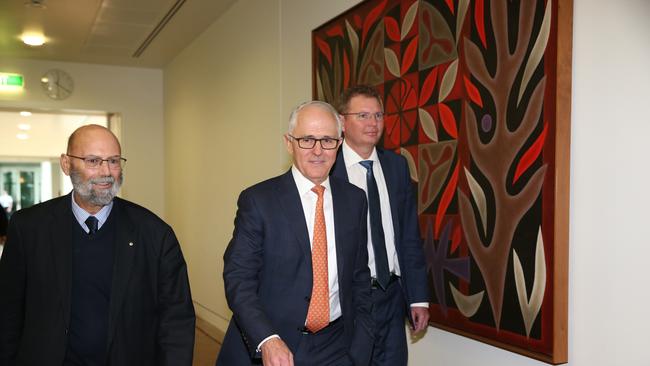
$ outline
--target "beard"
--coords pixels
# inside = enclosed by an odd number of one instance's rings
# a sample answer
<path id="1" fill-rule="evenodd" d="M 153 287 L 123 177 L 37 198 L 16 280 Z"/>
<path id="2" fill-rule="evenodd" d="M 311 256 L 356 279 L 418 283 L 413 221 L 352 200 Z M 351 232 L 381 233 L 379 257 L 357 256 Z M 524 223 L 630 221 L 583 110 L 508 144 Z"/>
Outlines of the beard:
<path id="1" fill-rule="evenodd" d="M 70 175 L 75 194 L 84 201 L 96 206 L 104 206 L 109 204 L 117 194 L 123 182 L 123 176 L 121 171 L 118 180 L 111 176 L 105 176 L 89 179 L 84 182 L 79 171 L 72 169 Z M 100 184 L 103 183 L 112 183 L 112 186 L 108 189 L 93 189 L 93 184 Z"/>

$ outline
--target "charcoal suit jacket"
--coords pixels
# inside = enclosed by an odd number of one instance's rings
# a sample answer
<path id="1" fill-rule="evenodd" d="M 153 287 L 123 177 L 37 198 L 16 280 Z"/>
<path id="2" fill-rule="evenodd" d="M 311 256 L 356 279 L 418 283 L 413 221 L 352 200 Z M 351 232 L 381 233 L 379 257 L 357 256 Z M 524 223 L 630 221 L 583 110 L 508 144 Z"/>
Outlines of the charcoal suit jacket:
<path id="1" fill-rule="evenodd" d="M 115 214 L 115 246 L 109 310 L 107 345 L 107 365 L 122 366 L 163 365 L 190 366 L 192 362 L 195 318 L 185 263 L 179 244 L 171 228 L 154 214 L 143 207 L 119 198 L 115 198 L 111 216 Z M 66 353 L 68 328 L 70 324 L 73 226 L 78 224 L 72 213 L 71 194 L 16 212 L 12 217 L 4 253 L 0 261 L 0 365 L 61 366 Z"/>
<path id="2" fill-rule="evenodd" d="M 419 230 L 415 196 L 413 192 L 408 166 L 405 158 L 393 152 L 377 148 L 377 153 L 388 191 L 394 232 L 394 241 L 401 274 L 399 282 L 402 288 L 407 308 L 406 313 L 410 316 L 409 304 L 430 302 L 430 294 L 426 274 L 426 267 Z M 331 176 L 349 181 L 346 166 L 343 155 L 343 149 L 339 149 L 336 161 L 331 172 Z"/>

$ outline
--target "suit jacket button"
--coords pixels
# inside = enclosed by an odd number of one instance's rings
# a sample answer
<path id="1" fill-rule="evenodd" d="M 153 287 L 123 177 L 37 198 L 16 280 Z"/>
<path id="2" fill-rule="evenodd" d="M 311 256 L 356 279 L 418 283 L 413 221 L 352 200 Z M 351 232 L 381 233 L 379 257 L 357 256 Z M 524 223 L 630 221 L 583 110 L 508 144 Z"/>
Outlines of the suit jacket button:
<path id="1" fill-rule="evenodd" d="M 305 296 L 304 300 L 307 302 L 310 302 L 311 299 L 310 296 Z"/>
<path id="2" fill-rule="evenodd" d="M 68 328 L 65 328 L 64 331 L 64 332 L 67 336 L 68 332 Z"/>

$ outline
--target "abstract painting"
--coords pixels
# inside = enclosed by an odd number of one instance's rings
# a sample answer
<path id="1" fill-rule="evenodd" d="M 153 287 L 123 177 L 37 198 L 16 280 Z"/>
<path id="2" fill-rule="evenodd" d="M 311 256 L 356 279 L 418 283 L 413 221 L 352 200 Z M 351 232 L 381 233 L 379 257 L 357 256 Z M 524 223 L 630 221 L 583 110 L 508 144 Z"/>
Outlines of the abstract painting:
<path id="1" fill-rule="evenodd" d="M 430 307 L 431 325 L 553 364 L 567 363 L 569 161 L 570 125 L 572 1 L 544 0 L 374 0 L 361 3 L 312 31 L 313 98 L 333 103 L 344 89 L 355 84 L 373 85 L 384 98 L 385 123 L 381 146 L 403 155 L 408 163 L 415 192 L 432 297 Z"/>

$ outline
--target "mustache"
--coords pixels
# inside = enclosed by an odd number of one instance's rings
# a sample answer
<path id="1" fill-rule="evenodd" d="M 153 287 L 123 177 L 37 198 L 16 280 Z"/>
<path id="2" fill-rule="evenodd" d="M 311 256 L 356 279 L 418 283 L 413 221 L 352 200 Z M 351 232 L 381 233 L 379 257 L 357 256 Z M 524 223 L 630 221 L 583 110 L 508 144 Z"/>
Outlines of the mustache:
<path id="1" fill-rule="evenodd" d="M 89 179 L 89 183 L 93 184 L 114 183 L 115 183 L 115 178 L 111 176 L 107 176 L 105 177 L 100 177 Z"/>

